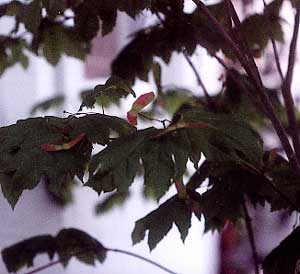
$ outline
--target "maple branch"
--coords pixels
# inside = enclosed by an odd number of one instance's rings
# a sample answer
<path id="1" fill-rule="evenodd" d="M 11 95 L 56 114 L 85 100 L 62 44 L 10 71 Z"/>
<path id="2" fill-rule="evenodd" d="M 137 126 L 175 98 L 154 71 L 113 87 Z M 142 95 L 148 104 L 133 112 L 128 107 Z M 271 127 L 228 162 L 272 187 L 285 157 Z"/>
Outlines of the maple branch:
<path id="1" fill-rule="evenodd" d="M 291 135 L 293 142 L 294 149 L 297 157 L 298 161 L 300 161 L 300 149 L 299 128 L 294 109 L 294 102 L 291 91 L 291 85 L 293 76 L 293 72 L 295 63 L 296 53 L 297 42 L 299 29 L 300 13 L 300 0 L 297 5 L 296 12 L 294 20 L 294 27 L 293 34 L 290 46 L 288 63 L 288 67 L 285 78 L 282 85 L 282 93 L 286 109 L 289 125 L 291 129 Z"/>
<path id="2" fill-rule="evenodd" d="M 273 33 L 271 29 L 270 18 L 268 11 L 266 14 L 267 22 L 267 26 L 271 42 L 274 54 L 276 66 L 280 77 L 283 82 L 284 79 L 283 74 L 281 66 L 278 52 L 275 40 L 274 39 Z M 266 0 L 263 0 L 264 7 L 266 10 L 267 5 L 265 1 Z"/>
<path id="3" fill-rule="evenodd" d="M 189 57 L 186 53 L 187 52 L 183 51 L 183 55 L 193 71 L 194 74 L 197 80 L 197 82 L 201 87 L 205 95 L 208 105 L 213 108 L 214 104 L 199 74 L 196 68 Z M 166 23 L 159 13 L 158 11 L 154 11 L 154 13 L 162 25 L 166 28 L 168 28 L 168 27 Z M 204 107 L 206 107 L 205 103 L 200 100 L 199 100 Z"/>
<path id="4" fill-rule="evenodd" d="M 259 263 L 257 251 L 254 235 L 254 233 L 252 225 L 252 221 L 247 208 L 245 200 L 243 198 L 243 208 L 245 216 L 245 221 L 248 234 L 249 240 L 251 247 L 253 260 L 256 274 L 259 274 Z"/>
<path id="5" fill-rule="evenodd" d="M 162 123 L 163 127 L 166 128 L 166 122 L 172 123 L 171 122 L 169 119 L 164 119 L 162 120 L 155 118 L 150 117 L 140 112 L 137 114 L 147 120 L 152 121 L 154 121 Z"/>
<path id="6" fill-rule="evenodd" d="M 32 274 L 37 273 L 41 271 L 51 267 L 55 265 L 60 264 L 61 262 L 60 260 L 56 260 L 56 261 L 51 262 L 43 266 L 37 268 L 29 272 L 23 273 L 26 274 Z"/>
<path id="7" fill-rule="evenodd" d="M 190 66 L 197 80 L 197 82 L 201 87 L 205 95 L 206 99 L 206 100 L 209 106 L 212 107 L 214 106 L 214 104 L 203 82 L 195 66 L 188 55 L 184 50 L 183 53 L 183 54 L 186 60 Z"/>
<path id="8" fill-rule="evenodd" d="M 138 259 L 142 260 L 159 268 L 171 274 L 179 274 L 165 267 L 160 264 L 140 255 L 127 251 L 119 249 L 112 249 L 108 248 L 107 251 L 111 251 L 112 252 L 124 254 Z"/>
<path id="9" fill-rule="evenodd" d="M 252 56 L 251 58 L 242 52 L 236 42 L 232 40 L 231 36 L 229 34 L 214 16 L 202 1 L 198 0 L 192 0 L 203 13 L 212 24 L 220 35 L 224 40 L 231 48 L 233 52 L 247 73 L 249 77 L 252 81 L 256 89 L 268 116 L 271 121 L 274 128 L 281 142 L 287 156 L 293 168 L 300 174 L 300 166 L 296 156 L 290 143 L 288 137 L 287 133 L 278 117 L 276 116 L 274 108 L 272 104 L 268 95 L 266 94 L 258 69 Z"/>
<path id="10" fill-rule="evenodd" d="M 112 248 L 105 248 L 104 246 L 104 250 L 108 252 L 112 252 L 124 254 L 138 259 L 144 261 L 157 267 L 163 270 L 168 273 L 173 274 L 180 274 L 176 272 L 175 272 L 160 264 L 143 256 L 124 250 L 120 249 Z M 61 260 L 55 260 L 57 261 L 49 262 L 49 263 L 30 271 L 23 274 L 32 274 L 40 272 L 46 269 L 61 263 Z M 88 250 L 86 250 L 76 253 L 76 255 L 84 254 Z"/>

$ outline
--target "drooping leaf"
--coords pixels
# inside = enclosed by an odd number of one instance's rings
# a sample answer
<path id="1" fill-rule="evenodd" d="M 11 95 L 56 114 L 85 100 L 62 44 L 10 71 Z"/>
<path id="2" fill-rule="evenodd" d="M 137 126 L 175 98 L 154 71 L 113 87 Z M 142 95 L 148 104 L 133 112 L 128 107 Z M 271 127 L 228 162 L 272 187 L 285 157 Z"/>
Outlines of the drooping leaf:
<path id="1" fill-rule="evenodd" d="M 105 96 L 113 98 L 111 99 L 113 100 L 117 100 L 124 96 L 131 94 L 135 97 L 135 93 L 128 83 L 120 78 L 115 76 L 113 76 L 108 79 L 104 85 L 98 85 L 93 89 L 95 90 L 85 93 L 82 104 L 81 105 L 79 109 L 80 112 L 84 107 L 93 108 L 98 98 L 101 100 L 101 96 Z"/>
<path id="2" fill-rule="evenodd" d="M 38 255 L 42 253 L 48 254 L 49 259 L 52 260 L 57 249 L 56 243 L 54 239 L 51 235 L 45 235 L 43 236 L 38 236 L 25 240 L 6 248 L 2 250 L 2 257 L 8 272 L 16 272 L 24 267 L 32 267 L 34 264 L 34 258 Z"/>
<path id="3" fill-rule="evenodd" d="M 29 3 L 28 4 L 23 6 L 23 7 L 20 11 L 19 18 L 20 22 L 24 23 L 25 26 L 28 31 L 34 34 L 36 34 L 40 25 L 42 18 L 42 8 L 41 1 L 39 0 L 34 0 Z"/>
<path id="4" fill-rule="evenodd" d="M 222 114 L 209 113 L 195 108 L 185 110 L 181 111 L 177 114 L 181 115 L 181 122 L 190 123 L 199 123 L 199 122 L 207 124 L 209 126 L 190 128 L 186 129 L 189 133 L 191 143 L 194 148 L 202 151 L 208 160 L 221 161 L 233 161 L 237 162 L 242 161 L 246 161 L 256 166 L 261 166 L 263 153 L 262 146 L 262 140 L 256 131 L 253 130 L 245 121 L 242 117 L 230 114 L 226 115 Z"/>
<path id="5" fill-rule="evenodd" d="M 255 206 L 258 204 L 265 205 L 266 197 L 263 193 L 265 185 L 267 185 L 267 180 L 264 176 L 259 175 L 245 167 L 233 163 L 215 162 L 204 162 L 198 172 L 201 176 L 198 180 L 198 187 L 200 187 L 206 177 L 207 179 L 208 177 L 210 186 L 207 191 L 202 194 L 199 202 L 201 205 L 203 215 L 205 219 L 205 231 L 212 230 L 217 230 L 221 231 L 227 221 L 235 223 L 244 216 L 243 207 L 244 199 L 247 198 Z M 195 182 L 192 186 L 195 187 Z"/>
<path id="6" fill-rule="evenodd" d="M 58 254 L 60 262 L 65 266 L 66 266 L 71 258 L 75 257 L 81 262 L 94 265 L 96 261 L 103 262 L 106 257 L 106 248 L 97 240 L 90 236 L 86 233 L 77 229 L 70 228 L 61 230 L 56 237 L 49 235 L 38 236 L 27 239 L 2 250 L 2 257 L 7 269 L 9 273 L 17 271 L 24 267 L 32 267 L 34 259 L 37 255 L 45 253 L 48 254 L 50 260 L 53 260 L 55 254 Z"/>
<path id="7" fill-rule="evenodd" d="M 182 241 L 184 241 L 188 233 L 188 231 L 191 225 L 191 211 L 187 207 L 184 200 L 175 196 L 160 205 L 157 209 L 153 211 L 143 218 L 137 221 L 135 225 L 134 229 L 132 233 L 132 238 L 133 244 L 138 243 L 144 239 L 147 231 L 148 231 L 148 243 L 150 250 L 153 250 L 156 246 L 164 237 L 169 232 L 174 222 L 180 233 Z"/>
<path id="8" fill-rule="evenodd" d="M 122 206 L 127 200 L 130 196 L 130 192 L 116 192 L 111 194 L 102 201 L 97 204 L 95 210 L 96 214 L 101 214 L 105 213 L 109 211 L 117 206 Z"/>
<path id="9" fill-rule="evenodd" d="M 57 64 L 63 54 L 81 59 L 84 59 L 86 55 L 89 51 L 89 46 L 88 42 L 78 40 L 76 33 L 73 28 L 56 24 L 50 23 L 44 20 L 39 31 L 39 39 L 35 40 L 35 47 L 40 47 L 45 57 L 50 64 L 55 65 Z"/>
<path id="10" fill-rule="evenodd" d="M 139 132 L 135 132 L 117 139 L 108 145 L 104 150 L 93 156 L 89 168 L 89 180 L 86 185 L 91 187 L 100 194 L 102 191 L 106 192 L 110 192 L 116 189 L 121 192 L 125 192 L 132 183 L 136 175 L 139 165 L 139 161 L 142 152 L 141 150 L 147 137 L 149 137 L 155 129 L 151 128 Z"/>
<path id="11" fill-rule="evenodd" d="M 64 229 L 60 231 L 56 237 L 57 249 L 58 254 L 61 261 L 63 265 L 67 265 L 69 261 L 72 257 L 76 257 L 80 261 L 86 264 L 94 265 L 96 261 L 103 262 L 106 257 L 106 250 L 104 246 L 97 240 L 84 232 L 77 229 Z"/>
<path id="12" fill-rule="evenodd" d="M 18 63 L 24 68 L 28 68 L 28 57 L 25 51 L 28 47 L 28 46 L 27 42 L 23 39 L 19 38 L 13 38 L 9 36 L 0 35 L 0 75 L 8 68 Z"/>
<path id="13" fill-rule="evenodd" d="M 178 111 L 180 107 L 184 104 L 189 104 L 193 102 L 194 101 L 192 92 L 189 90 L 183 88 L 179 88 L 175 87 L 173 88 L 168 88 L 162 92 L 158 95 L 158 105 L 168 112 L 168 113 L 173 114 L 177 111 Z"/>
<path id="14" fill-rule="evenodd" d="M 290 211 L 300 210 L 300 180 L 298 174 L 293 169 L 290 165 L 281 155 L 275 154 L 273 159 L 265 173 L 270 178 L 273 191 L 269 191 L 267 194 L 269 194 L 268 201 L 271 205 L 271 210 L 276 210 L 287 209 Z"/>
<path id="15" fill-rule="evenodd" d="M 91 155 L 92 143 L 105 144 L 109 142 L 110 131 L 112 130 L 119 134 L 123 134 L 131 131 L 132 127 L 125 121 L 119 118 L 102 115 L 88 115 L 80 118 L 72 117 L 63 119 L 52 117 L 27 119 L 18 121 L 17 124 L 6 127 L 0 128 L 1 151 L 0 156 L 0 181 L 3 193 L 13 208 L 24 189 L 32 189 L 38 184 L 41 178 L 45 178 L 52 188 L 59 190 L 62 186 L 70 181 L 76 176 L 82 180 L 83 174 Z M 42 144 L 53 144 L 60 145 L 70 142 L 83 133 L 87 136 L 71 148 L 72 149 L 49 152 L 42 148 Z"/>
<path id="16" fill-rule="evenodd" d="M 175 174 L 174 162 L 172 157 L 172 153 L 169 145 L 167 142 L 159 141 L 154 141 L 150 140 L 145 146 L 143 152 L 141 156 L 144 168 L 144 178 L 145 190 L 149 195 L 158 200 L 165 194 L 173 182 Z"/>
<path id="17" fill-rule="evenodd" d="M 300 227 L 298 227 L 293 230 L 293 232 L 289 235 L 274 249 L 267 255 L 263 262 L 262 266 L 264 274 L 272 274 L 293 273 L 299 273 L 300 267 L 300 259 L 299 261 L 300 253 L 299 247 L 300 243 Z"/>
<path id="18" fill-rule="evenodd" d="M 34 105 L 32 108 L 30 113 L 33 114 L 38 111 L 41 110 L 46 111 L 51 108 L 53 107 L 57 107 L 61 106 L 64 102 L 65 99 L 64 96 L 60 95 L 54 97 L 41 102 Z"/>

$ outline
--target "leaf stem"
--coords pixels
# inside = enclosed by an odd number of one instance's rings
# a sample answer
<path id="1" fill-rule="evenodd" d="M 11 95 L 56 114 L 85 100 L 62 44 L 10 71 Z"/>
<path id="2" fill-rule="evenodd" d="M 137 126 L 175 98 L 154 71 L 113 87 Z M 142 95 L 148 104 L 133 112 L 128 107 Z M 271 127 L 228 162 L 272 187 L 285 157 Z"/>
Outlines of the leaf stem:
<path id="1" fill-rule="evenodd" d="M 282 93 L 287 113 L 289 125 L 291 129 L 291 135 L 293 142 L 294 149 L 297 157 L 298 161 L 300 161 L 300 149 L 299 128 L 294 109 L 294 101 L 291 92 L 291 85 L 292 81 L 296 55 L 296 51 L 298 35 L 299 30 L 300 14 L 300 2 L 299 0 L 296 8 L 296 12 L 294 20 L 294 27 L 293 34 L 290 46 L 288 64 L 286 75 L 282 85 Z"/>
<path id="2" fill-rule="evenodd" d="M 201 87 L 205 95 L 207 103 L 210 106 L 208 107 L 214 108 L 214 104 L 199 74 L 196 68 L 192 62 L 190 58 L 187 53 L 183 49 L 183 54 L 186 60 L 190 66 L 197 80 L 197 82 Z M 162 25 L 166 28 L 168 28 L 167 24 L 157 11 L 154 11 L 154 13 Z M 205 105 L 205 104 L 200 101 L 201 102 L 204 107 Z"/>
<path id="3" fill-rule="evenodd" d="M 183 54 L 186 60 L 190 66 L 197 80 L 197 82 L 201 87 L 205 95 L 206 99 L 207 102 L 209 106 L 213 108 L 214 106 L 214 104 L 200 76 L 200 75 L 197 70 L 195 66 L 188 55 L 184 50 L 183 53 Z"/>
<path id="4" fill-rule="evenodd" d="M 154 121 L 162 123 L 163 127 L 166 128 L 166 122 L 172 123 L 171 122 L 171 121 L 167 119 L 160 120 L 160 119 L 150 117 L 140 112 L 137 114 L 147 120 Z"/>
<path id="5" fill-rule="evenodd" d="M 51 262 L 43 266 L 37 268 L 29 272 L 23 273 L 26 274 L 32 274 L 37 273 L 41 271 L 51 267 L 55 265 L 60 264 L 61 262 L 60 260 L 56 260 L 56 261 Z"/>
<path id="6" fill-rule="evenodd" d="M 271 42 L 274 54 L 276 66 L 280 77 L 283 82 L 284 79 L 283 74 L 281 66 L 278 52 L 275 40 L 274 39 L 273 33 L 271 29 L 270 18 L 270 16 L 268 12 L 267 11 L 266 16 L 267 26 Z M 263 0 L 263 2 L 265 10 L 266 10 L 267 5 L 265 1 L 266 0 Z"/>
<path id="7" fill-rule="evenodd" d="M 253 261 L 255 269 L 255 273 L 258 274 L 259 274 L 259 263 L 257 251 L 254 235 L 254 233 L 252 225 L 252 221 L 247 208 L 245 200 L 243 200 L 243 208 L 245 216 L 245 221 L 249 239 L 250 244 L 252 252 Z"/>
<path id="8" fill-rule="evenodd" d="M 138 259 L 142 260 L 159 268 L 171 274 L 179 274 L 165 267 L 160 264 L 149 259 L 140 255 L 127 251 L 119 249 L 109 248 L 107 248 L 107 251 L 111 251 L 112 252 L 124 254 Z"/>
<path id="9" fill-rule="evenodd" d="M 105 251 L 110 252 L 112 252 L 124 254 L 138 259 L 144 261 L 157 267 L 163 270 L 168 273 L 173 274 L 179 274 L 158 263 L 143 256 L 125 250 L 113 248 L 105 248 L 104 246 Z M 61 263 L 61 260 L 56 260 L 52 262 L 50 262 L 48 263 L 31 271 L 24 273 L 25 274 L 32 274 L 40 272 L 46 269 Z M 83 254 L 88 251 L 86 250 L 76 253 L 77 255 L 79 254 Z"/>

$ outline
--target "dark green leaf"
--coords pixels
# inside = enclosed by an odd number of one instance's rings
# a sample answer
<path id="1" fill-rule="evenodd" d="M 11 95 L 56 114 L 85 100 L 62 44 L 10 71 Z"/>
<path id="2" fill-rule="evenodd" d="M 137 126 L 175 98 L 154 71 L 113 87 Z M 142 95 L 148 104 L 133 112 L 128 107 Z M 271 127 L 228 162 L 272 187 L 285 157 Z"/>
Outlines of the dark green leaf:
<path id="1" fill-rule="evenodd" d="M 132 184 L 138 170 L 140 157 L 142 152 L 141 149 L 143 146 L 145 141 L 155 130 L 151 128 L 142 131 L 133 133 L 119 138 L 111 143 L 103 150 L 99 153 L 93 156 L 89 169 L 90 176 L 87 185 L 91 187 L 100 194 L 102 191 L 106 192 L 110 192 L 116 189 L 122 192 L 127 191 L 128 187 Z"/>
<path id="2" fill-rule="evenodd" d="M 57 251 L 61 262 L 65 265 L 67 265 L 69 261 L 72 257 L 76 257 L 80 261 L 87 264 L 94 265 L 96 261 L 103 262 L 106 257 L 106 250 L 104 246 L 98 241 L 84 232 L 76 229 L 62 229 L 56 237 L 57 247 Z"/>
<path id="3" fill-rule="evenodd" d="M 43 236 L 37 236 L 23 241 L 6 248 L 2 250 L 2 257 L 7 269 L 8 273 L 16 272 L 25 266 L 28 267 L 32 267 L 34 259 L 37 255 L 43 253 L 47 253 L 51 261 L 57 248 L 55 240 L 51 235 L 45 235 Z"/>
<path id="4" fill-rule="evenodd" d="M 82 180 L 83 174 L 91 155 L 92 143 L 106 144 L 109 140 L 110 130 L 112 130 L 119 134 L 123 134 L 131 131 L 132 127 L 126 122 L 119 118 L 102 115 L 88 115 L 80 118 L 72 117 L 63 119 L 52 117 L 28 119 L 18 121 L 17 124 L 6 127 L 0 128 L 0 138 L 1 142 L 0 153 L 0 180 L 3 194 L 13 207 L 24 189 L 32 189 L 38 184 L 42 177 L 49 183 L 54 191 L 59 191 L 63 185 L 72 180 L 75 175 Z M 59 144 L 66 143 L 85 132 L 85 138 L 72 149 L 52 152 L 46 151 L 40 146 L 44 144 Z"/>
<path id="5" fill-rule="evenodd" d="M 64 102 L 64 96 L 60 95 L 59 95 L 52 98 L 48 99 L 44 101 L 34 105 L 31 110 L 31 114 L 33 114 L 37 111 L 40 110 L 46 111 L 51 108 L 61 106 Z"/>
<path id="6" fill-rule="evenodd" d="M 94 265 L 96 261 L 103 262 L 106 257 L 106 248 L 98 241 L 84 232 L 77 229 L 62 229 L 55 238 L 50 235 L 37 236 L 25 240 L 2 250 L 2 257 L 8 271 L 9 272 L 16 272 L 25 266 L 32 267 L 34 258 L 38 255 L 44 253 L 48 254 L 50 260 L 52 260 L 56 252 L 59 257 L 60 263 L 66 266 L 71 258 L 75 257 L 81 262 Z"/>
<path id="7" fill-rule="evenodd" d="M 117 206 L 121 206 L 127 201 L 130 196 L 130 193 L 128 192 L 116 192 L 111 194 L 102 201 L 97 204 L 95 210 L 96 214 L 101 214 L 105 213 L 109 211 Z"/>
<path id="8" fill-rule="evenodd" d="M 42 19 L 42 8 L 41 1 L 39 0 L 33 0 L 28 4 L 24 6 L 20 12 L 21 12 L 19 20 L 24 23 L 25 26 L 28 31 L 34 34 L 37 33 L 39 27 Z"/>
<path id="9" fill-rule="evenodd" d="M 263 175 L 259 175 L 252 171 L 247 169 L 247 166 L 242 166 L 234 163 L 214 162 L 209 162 L 205 161 L 201 166 L 197 173 L 198 174 L 186 187 L 194 189 L 200 187 L 204 180 L 208 177 L 210 186 L 207 191 L 202 194 L 199 201 L 205 220 L 205 230 L 221 230 L 228 220 L 235 224 L 243 215 L 243 207 L 244 199 L 247 198 L 255 207 L 258 203 L 264 205 L 267 198 L 264 194 L 265 188 L 268 184 L 267 180 Z"/>
<path id="10" fill-rule="evenodd" d="M 84 107 L 93 108 L 98 98 L 101 102 L 101 96 L 107 97 L 111 97 L 113 101 L 118 101 L 121 97 L 126 96 L 131 93 L 135 98 L 135 93 L 128 83 L 120 78 L 115 76 L 113 76 L 108 79 L 104 85 L 98 85 L 93 89 L 95 90 L 85 93 L 84 96 L 83 101 L 79 109 L 80 112 Z"/>
<path id="11" fill-rule="evenodd" d="M 188 231 L 191 225 L 191 211 L 187 207 L 184 200 L 179 199 L 176 195 L 159 206 L 159 208 L 153 211 L 143 218 L 137 221 L 135 225 L 134 229 L 132 233 L 132 238 L 133 244 L 139 243 L 141 241 L 145 238 L 146 231 L 148 231 L 148 243 L 150 250 L 154 249 L 156 246 L 170 230 L 174 222 L 181 235 L 182 242 L 184 241 L 188 233 Z"/>

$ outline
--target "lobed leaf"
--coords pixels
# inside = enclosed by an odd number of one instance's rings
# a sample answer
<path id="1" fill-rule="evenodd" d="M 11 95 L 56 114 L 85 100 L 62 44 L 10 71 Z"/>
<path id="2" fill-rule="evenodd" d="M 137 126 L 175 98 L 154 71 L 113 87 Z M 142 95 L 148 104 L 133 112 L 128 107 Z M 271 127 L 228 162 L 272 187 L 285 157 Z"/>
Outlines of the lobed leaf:
<path id="1" fill-rule="evenodd" d="M 92 147 L 92 143 L 105 144 L 109 142 L 110 131 L 112 130 L 121 135 L 130 132 L 133 128 L 125 121 L 119 118 L 102 115 L 88 115 L 80 118 L 72 117 L 63 119 L 52 117 L 27 119 L 18 121 L 15 125 L 0 128 L 0 139 L 1 143 L 0 152 L 0 182 L 3 194 L 13 208 L 14 207 L 24 189 L 33 189 L 43 177 L 49 183 L 50 188 L 58 192 L 70 181 L 76 176 L 82 180 L 86 166 L 90 159 Z M 50 144 L 55 146 L 59 146 L 59 151 L 49 152 L 41 147 L 45 144 Z M 68 146 L 66 151 L 60 149 L 64 144 Z M 74 139 L 79 136 L 78 140 Z"/>
<path id="2" fill-rule="evenodd" d="M 182 241 L 184 242 L 191 224 L 191 211 L 187 207 L 184 200 L 179 199 L 176 195 L 161 205 L 156 209 L 140 220 L 136 221 L 134 229 L 132 233 L 132 238 L 133 244 L 138 243 L 144 239 L 147 231 L 148 231 L 148 243 L 150 250 L 153 250 L 156 246 L 164 237 L 171 229 L 174 223 L 180 232 Z"/>
<path id="3" fill-rule="evenodd" d="M 106 248 L 98 241 L 84 232 L 77 229 L 70 228 L 61 230 L 56 237 L 49 235 L 38 236 L 27 239 L 2 250 L 2 258 L 9 273 L 18 271 L 25 266 L 30 268 L 34 265 L 33 261 L 36 256 L 44 253 L 48 254 L 50 260 L 53 260 L 55 254 L 58 254 L 60 262 L 65 266 L 66 266 L 71 258 L 75 257 L 80 261 L 84 263 L 93 265 L 96 261 L 103 262 L 106 257 Z"/>
<path id="4" fill-rule="evenodd" d="M 115 76 L 113 76 L 108 79 L 104 85 L 97 85 L 94 89 L 94 90 L 87 92 L 84 94 L 83 101 L 79 109 L 80 112 L 84 107 L 93 108 L 98 98 L 101 100 L 101 96 L 104 96 L 111 97 L 113 101 L 118 101 L 121 97 L 126 96 L 131 93 L 135 98 L 135 93 L 128 83 L 120 78 Z"/>

